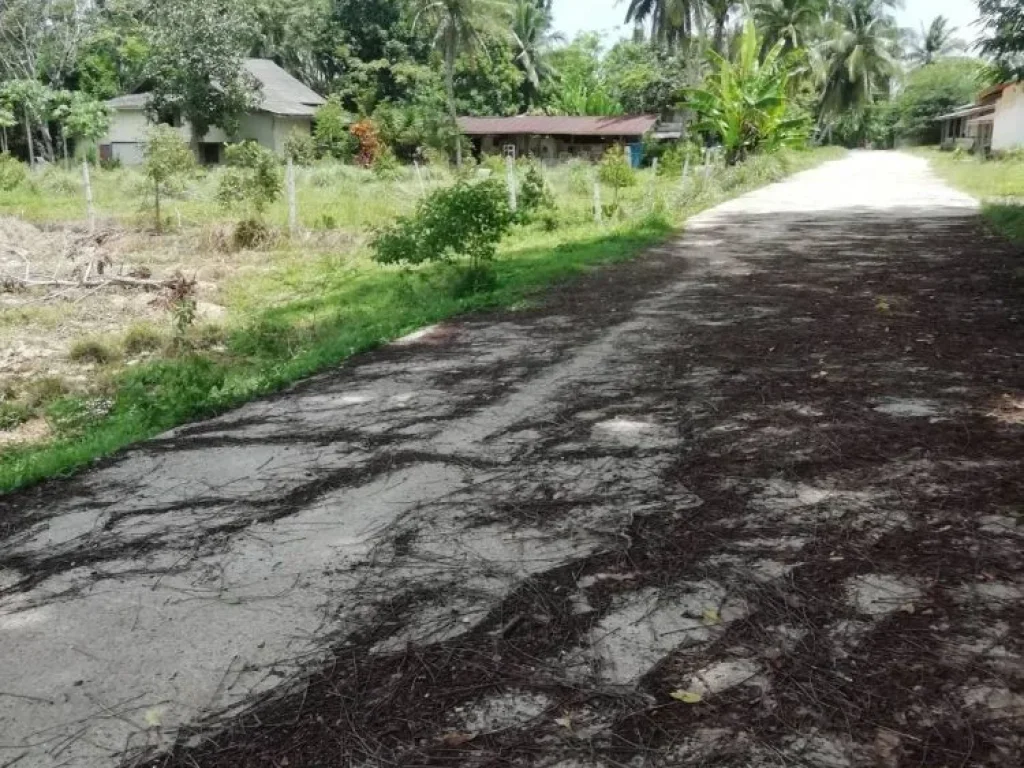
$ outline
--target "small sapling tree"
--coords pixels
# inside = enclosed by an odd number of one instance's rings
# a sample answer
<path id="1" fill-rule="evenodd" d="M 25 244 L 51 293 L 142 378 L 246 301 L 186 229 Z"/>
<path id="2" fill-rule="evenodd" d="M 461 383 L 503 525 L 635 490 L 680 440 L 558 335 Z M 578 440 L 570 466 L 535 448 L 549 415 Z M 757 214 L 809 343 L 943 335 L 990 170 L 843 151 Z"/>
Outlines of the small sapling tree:
<path id="1" fill-rule="evenodd" d="M 175 128 L 165 125 L 159 125 L 149 131 L 144 151 L 144 173 L 152 184 L 154 199 L 155 224 L 158 232 L 162 230 L 161 199 L 172 191 L 181 178 L 192 171 L 195 165 L 195 157 L 189 145 Z"/>
<path id="2" fill-rule="evenodd" d="M 253 247 L 266 240 L 269 234 L 262 218 L 266 208 L 280 197 L 283 185 L 280 163 L 274 153 L 252 140 L 226 147 L 225 158 L 227 166 L 219 182 L 218 199 L 225 208 L 232 209 L 241 208 L 245 217 L 237 226 L 235 232 L 235 243 L 237 247 Z"/>

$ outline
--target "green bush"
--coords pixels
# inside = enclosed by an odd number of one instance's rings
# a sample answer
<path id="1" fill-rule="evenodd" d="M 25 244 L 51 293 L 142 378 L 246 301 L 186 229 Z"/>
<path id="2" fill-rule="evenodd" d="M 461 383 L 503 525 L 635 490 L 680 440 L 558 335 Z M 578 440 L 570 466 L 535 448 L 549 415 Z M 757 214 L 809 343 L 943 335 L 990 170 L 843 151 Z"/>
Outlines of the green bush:
<path id="1" fill-rule="evenodd" d="M 399 218 L 394 225 L 378 234 L 372 244 L 375 261 L 386 264 L 418 264 L 426 261 L 447 260 L 464 256 L 469 257 L 471 269 L 478 269 L 482 262 L 495 258 L 498 244 L 514 222 L 509 207 L 505 185 L 497 179 L 488 179 L 474 184 L 462 180 L 449 188 L 435 191 L 422 200 L 413 216 Z"/>
<path id="2" fill-rule="evenodd" d="M 111 347 L 101 340 L 97 339 L 82 339 L 73 343 L 69 350 L 68 357 L 74 362 L 104 364 L 116 359 L 117 354 Z"/>
<path id="3" fill-rule="evenodd" d="M 233 237 L 234 247 L 239 250 L 254 250 L 265 246 L 272 241 L 272 233 L 269 227 L 260 219 L 249 218 L 241 221 L 235 226 Z"/>
<path id="4" fill-rule="evenodd" d="M 393 150 L 389 147 L 385 146 L 376 154 L 372 162 L 372 170 L 375 177 L 380 180 L 391 181 L 399 179 L 402 175 L 402 168 Z"/>
<path id="5" fill-rule="evenodd" d="M 635 170 L 631 165 L 624 148 L 619 144 L 609 149 L 603 157 L 599 167 L 599 178 L 602 183 L 613 188 L 615 192 L 615 200 L 618 201 L 619 189 L 635 186 L 637 182 L 637 175 Z"/>
<path id="6" fill-rule="evenodd" d="M 542 218 L 547 214 L 554 214 L 556 203 L 553 195 L 546 183 L 542 170 L 536 164 L 530 163 L 519 188 L 517 218 L 520 223 L 528 223 Z"/>
<path id="7" fill-rule="evenodd" d="M 590 195 L 592 188 L 592 170 L 590 164 L 580 159 L 571 159 L 567 165 L 568 170 L 569 188 L 573 194 L 581 196 Z"/>
<path id="8" fill-rule="evenodd" d="M 11 191 L 17 188 L 23 184 L 27 177 L 27 169 L 25 165 L 8 153 L 0 154 L 0 191 Z"/>
<path id="9" fill-rule="evenodd" d="M 286 139 L 284 146 L 284 157 L 291 159 L 296 166 L 310 166 L 314 164 L 317 158 L 317 149 L 316 142 L 312 135 L 294 129 Z"/>
<path id="10" fill-rule="evenodd" d="M 272 151 L 253 141 L 246 141 L 227 146 L 225 152 L 226 169 L 220 179 L 217 195 L 218 201 L 226 208 L 242 207 L 246 212 L 248 218 L 259 218 L 265 209 L 281 195 L 283 184 L 280 164 Z"/>
<path id="11" fill-rule="evenodd" d="M 160 349 L 165 344 L 165 336 L 155 327 L 149 324 L 139 323 L 131 326 L 125 335 L 122 344 L 124 352 L 129 355 L 135 355 Z"/>
<path id="12" fill-rule="evenodd" d="M 16 402 L 4 401 L 0 401 L 0 430 L 9 430 L 15 428 L 29 419 L 31 415 L 31 411 L 26 405 Z"/>
<path id="13" fill-rule="evenodd" d="M 88 399 L 77 397 L 65 397 L 52 402 L 46 409 L 46 418 L 54 432 L 58 435 L 66 437 L 83 433 L 91 426 L 101 420 L 109 411 L 111 405 L 109 401 L 98 399 Z"/>

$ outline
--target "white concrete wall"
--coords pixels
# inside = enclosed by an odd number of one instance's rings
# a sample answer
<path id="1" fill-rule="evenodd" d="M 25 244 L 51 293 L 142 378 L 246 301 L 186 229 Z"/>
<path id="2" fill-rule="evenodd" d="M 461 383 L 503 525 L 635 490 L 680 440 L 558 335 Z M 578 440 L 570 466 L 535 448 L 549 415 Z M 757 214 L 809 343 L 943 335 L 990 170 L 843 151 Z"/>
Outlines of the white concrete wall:
<path id="1" fill-rule="evenodd" d="M 152 126 L 144 110 L 135 110 L 118 110 L 114 112 L 108 134 L 98 143 L 111 146 L 112 155 L 120 160 L 124 166 L 142 163 L 142 148 L 147 132 Z M 312 128 L 312 119 L 308 117 L 284 117 L 263 113 L 255 113 L 243 116 L 236 140 L 253 140 L 279 153 L 283 151 L 285 142 L 294 129 L 310 135 Z M 201 139 L 201 143 L 226 143 L 232 140 L 220 127 L 214 127 Z M 191 127 L 186 122 L 179 130 L 184 140 L 191 141 Z"/>
<path id="2" fill-rule="evenodd" d="M 992 151 L 1006 150 L 1024 147 L 1024 84 L 1019 83 L 1005 89 L 996 107 L 992 140 Z"/>

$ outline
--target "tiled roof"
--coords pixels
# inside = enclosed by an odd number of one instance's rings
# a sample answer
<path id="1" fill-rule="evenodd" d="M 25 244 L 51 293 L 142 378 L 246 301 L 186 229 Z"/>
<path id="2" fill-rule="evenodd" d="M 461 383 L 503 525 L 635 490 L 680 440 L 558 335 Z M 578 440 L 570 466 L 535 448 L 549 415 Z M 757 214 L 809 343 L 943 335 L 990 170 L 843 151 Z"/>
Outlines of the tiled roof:
<path id="1" fill-rule="evenodd" d="M 615 137 L 622 136 L 641 136 L 652 130 L 659 120 L 655 115 L 643 115 L 608 117 L 542 116 L 523 115 L 513 117 L 493 118 L 465 117 L 459 118 L 459 126 L 465 135 L 555 135 Z"/>
<path id="2" fill-rule="evenodd" d="M 310 89 L 271 60 L 267 59 L 247 59 L 243 62 L 246 70 L 262 84 L 262 101 L 260 109 L 278 115 L 311 116 L 315 113 L 317 107 L 325 103 L 325 99 Z"/>

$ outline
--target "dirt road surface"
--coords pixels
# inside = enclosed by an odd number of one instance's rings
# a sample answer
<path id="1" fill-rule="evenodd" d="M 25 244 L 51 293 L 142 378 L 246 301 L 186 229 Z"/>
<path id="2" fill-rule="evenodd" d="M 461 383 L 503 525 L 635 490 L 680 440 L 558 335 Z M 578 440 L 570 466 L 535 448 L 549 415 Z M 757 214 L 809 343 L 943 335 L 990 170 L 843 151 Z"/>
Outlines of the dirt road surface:
<path id="1" fill-rule="evenodd" d="M 1024 765 L 1024 492 L 1021 255 L 985 230 L 973 202 L 936 180 L 921 159 L 890 153 L 857 153 L 714 209 L 690 222 L 685 235 L 633 263 L 597 272 L 524 311 L 475 316 L 422 332 L 274 397 L 144 443 L 72 479 L 47 484 L 0 501 L 0 766 L 366 766 L 882 766 Z"/>

